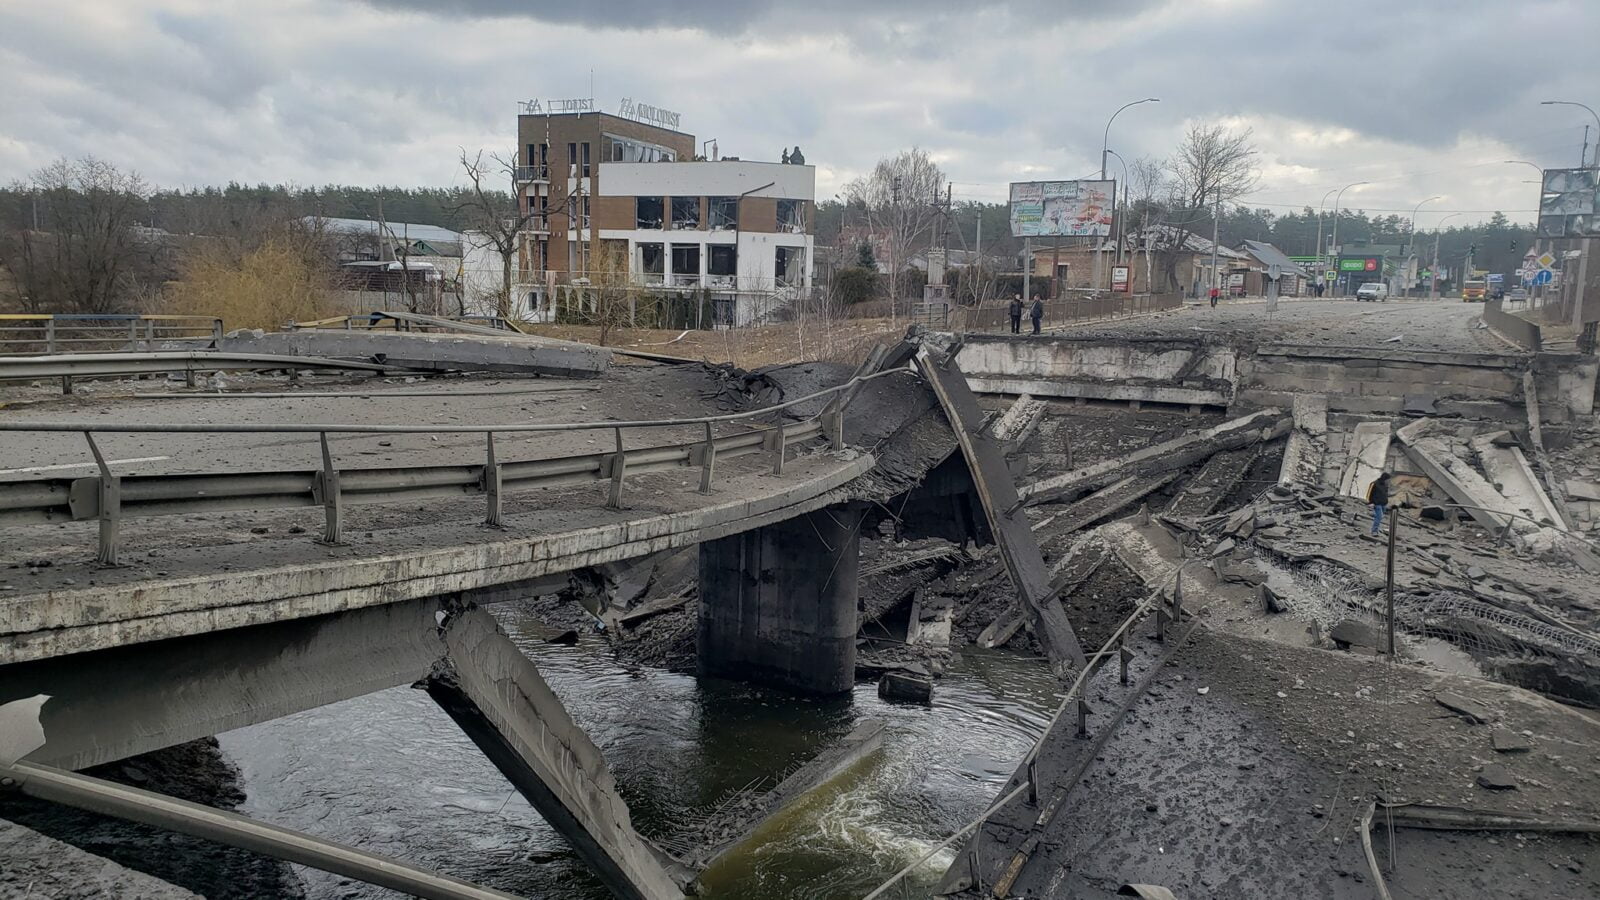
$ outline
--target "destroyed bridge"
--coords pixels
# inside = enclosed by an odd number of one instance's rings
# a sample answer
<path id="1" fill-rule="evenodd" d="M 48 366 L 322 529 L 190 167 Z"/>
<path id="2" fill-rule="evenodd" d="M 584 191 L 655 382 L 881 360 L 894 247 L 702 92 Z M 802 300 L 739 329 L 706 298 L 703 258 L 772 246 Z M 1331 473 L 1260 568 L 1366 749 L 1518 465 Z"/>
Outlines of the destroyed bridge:
<path id="1" fill-rule="evenodd" d="M 805 363 L 747 372 L 636 350 L 614 350 L 526 336 L 504 326 L 389 313 L 268 334 L 166 324 L 78 338 L 99 344 L 0 358 L 0 378 L 20 382 L 1 421 L 0 536 L 13 567 L 0 576 L 0 790 L 184 832 L 428 898 L 510 896 L 401 860 L 84 774 L 80 770 L 400 685 L 422 688 L 618 897 L 660 899 L 693 893 L 697 876 L 790 802 L 879 746 L 881 726 L 866 722 L 835 752 L 788 776 L 760 812 L 670 847 L 641 835 L 598 747 L 484 606 L 559 591 L 584 573 L 615 572 L 652 553 L 697 548 L 697 670 L 810 695 L 844 694 L 857 680 L 862 534 L 987 546 L 987 580 L 1010 587 L 976 644 L 996 647 L 1025 632 L 1066 689 L 1056 715 L 982 818 L 949 825 L 943 895 L 1080 896 L 1093 885 L 1060 880 L 1117 812 L 1062 817 L 1069 796 L 1108 753 L 1123 759 L 1121 799 L 1171 778 L 1169 750 L 1204 729 L 1185 704 L 1139 744 L 1124 725 L 1187 676 L 1227 682 L 1220 661 L 1313 653 L 1329 682 L 1369 675 L 1329 646 L 1383 648 L 1373 621 L 1421 634 L 1488 635 L 1537 657 L 1550 694 L 1581 700 L 1594 670 L 1598 606 L 1578 591 L 1558 614 L 1522 600 L 1553 581 L 1551 565 L 1600 574 L 1570 487 L 1552 477 L 1541 428 L 1593 416 L 1596 365 L 1589 356 L 1201 339 L 1176 332 L 1027 339 L 911 332 L 851 365 Z M 1449 516 L 1539 564 L 1442 549 L 1448 537 L 1402 539 L 1415 560 L 1397 577 L 1391 535 L 1387 619 L 1361 617 L 1385 579 L 1329 594 L 1294 587 L 1382 570 L 1380 541 L 1337 543 L 1367 486 L 1397 453 Z M 1043 470 L 1027 461 L 1049 404 L 1208 416 L 1201 425 L 1077 465 L 1067 430 Z M 1286 895 L 1349 861 L 1298 864 L 1293 834 L 1313 841 L 1315 823 L 1264 822 L 1244 893 Z M 1525 807 L 1504 810 L 1495 827 L 1590 830 L 1599 802 L 1593 778 L 1542 767 L 1524 783 L 1523 802 L 1555 789 L 1584 797 L 1557 822 Z M 1576 742 L 1600 739 L 1600 726 L 1565 717 L 1532 693 L 1503 686 L 1472 723 L 1519 717 Z M 1277 722 L 1294 748 L 1342 744 L 1316 730 L 1345 721 L 1322 709 Z M 1127 573 L 1135 599 L 1113 608 L 1078 589 L 1109 565 Z M 1188 877 L 1222 879 L 1202 844 L 1170 839 Z M 1386 677 L 1428 699 L 1471 689 L 1406 670 Z M 1255 784 L 1210 801 L 1228 809 L 1272 806 L 1271 786 Z M 1373 807 L 1417 827 L 1450 827 L 1435 807 Z M 1246 768 L 1264 753 L 1204 743 L 1204 760 Z M 166 375 L 187 385 L 153 392 L 96 379 Z M 1389 783 L 1395 797 L 1421 797 L 1418 765 Z M 1406 597 L 1472 596 L 1447 606 L 1393 604 L 1397 584 Z M 592 610 L 605 627 L 654 610 Z M 1323 769 L 1277 772 L 1310 792 Z M 1270 477 L 1240 505 L 1221 507 L 1263 471 Z M 1169 875 L 1177 860 L 1139 854 L 1134 861 Z M 1435 767 L 1474 751 L 1452 745 L 1433 751 Z M 1167 780 L 1161 802 L 1181 803 L 1188 784 Z M 58 392 L 70 392 L 85 414 L 62 416 Z M 1465 432 L 1445 417 L 1492 423 Z M 458 371 L 481 379 L 429 386 Z M 999 407 L 979 394 L 1021 397 Z"/>

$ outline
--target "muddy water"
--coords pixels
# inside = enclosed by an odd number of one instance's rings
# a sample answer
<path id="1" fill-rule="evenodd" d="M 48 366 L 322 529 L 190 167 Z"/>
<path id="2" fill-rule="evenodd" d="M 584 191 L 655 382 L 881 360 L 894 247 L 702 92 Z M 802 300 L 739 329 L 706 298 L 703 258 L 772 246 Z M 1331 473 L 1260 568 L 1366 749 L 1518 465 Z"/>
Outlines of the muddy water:
<path id="1" fill-rule="evenodd" d="M 887 725 L 886 752 L 775 822 L 757 849 L 730 857 L 704 876 L 708 898 L 858 898 L 982 811 L 1041 729 L 1056 702 L 1055 686 L 1038 663 L 997 654 L 969 654 L 939 685 L 933 708 L 886 704 L 864 683 L 847 699 L 808 701 L 739 684 L 621 666 L 595 638 L 567 648 L 540 643 L 538 626 L 508 604 L 495 613 L 603 750 L 645 834 L 666 835 L 710 809 L 729 792 L 800 763 L 863 717 L 881 718 Z M 607 897 L 562 841 L 420 690 L 398 688 L 221 735 L 222 748 L 241 770 L 249 815 L 405 859 L 531 898 Z M 299 871 L 310 898 L 369 898 L 399 896 L 315 871 Z M 931 885 L 950 859 L 942 853 L 920 870 L 919 886 Z"/>

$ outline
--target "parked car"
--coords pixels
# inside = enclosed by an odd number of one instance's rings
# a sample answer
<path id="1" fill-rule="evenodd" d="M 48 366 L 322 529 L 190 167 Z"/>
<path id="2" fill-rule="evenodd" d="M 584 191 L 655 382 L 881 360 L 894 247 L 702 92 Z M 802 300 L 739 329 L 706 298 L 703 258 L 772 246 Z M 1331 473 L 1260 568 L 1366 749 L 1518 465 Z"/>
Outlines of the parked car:
<path id="1" fill-rule="evenodd" d="M 1381 282 L 1368 282 L 1360 286 L 1356 293 L 1356 300 L 1361 301 L 1387 301 L 1389 294 L 1387 285 Z"/>

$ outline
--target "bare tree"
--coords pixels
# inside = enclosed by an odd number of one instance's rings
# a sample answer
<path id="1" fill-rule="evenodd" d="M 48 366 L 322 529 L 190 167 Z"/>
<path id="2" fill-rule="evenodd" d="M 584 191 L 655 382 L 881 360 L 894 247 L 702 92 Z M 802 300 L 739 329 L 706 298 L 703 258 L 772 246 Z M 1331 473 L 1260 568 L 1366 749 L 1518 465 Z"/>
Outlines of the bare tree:
<path id="1" fill-rule="evenodd" d="M 479 232 L 501 259 L 502 282 L 496 297 L 496 312 L 502 318 L 509 318 L 512 310 L 513 270 L 520 253 L 523 236 L 538 213 L 531 205 L 525 212 L 514 190 L 516 182 L 516 151 L 507 155 L 489 154 L 487 158 L 481 150 L 470 157 L 463 148 L 460 153 L 460 164 L 469 183 L 465 198 L 453 210 L 463 223 L 463 229 Z M 497 179 L 502 179 L 514 189 L 507 194 L 494 186 Z M 550 211 L 559 209 L 551 197 Z"/>
<path id="2" fill-rule="evenodd" d="M 1176 285 L 1177 256 L 1187 248 L 1188 240 L 1198 223 L 1211 223 L 1216 207 L 1236 201 L 1253 190 L 1259 180 L 1257 162 L 1259 154 L 1252 142 L 1252 130 L 1232 131 L 1221 125 L 1192 125 L 1166 166 L 1170 181 L 1169 220 L 1171 227 L 1163 230 L 1163 265 L 1169 285 Z"/>
<path id="3" fill-rule="evenodd" d="M 131 309 L 141 294 L 139 280 L 141 259 L 150 255 L 155 242 L 139 240 L 134 227 L 150 190 L 137 174 L 120 172 L 109 163 L 89 156 L 75 162 L 63 158 L 34 173 L 28 183 L 17 188 L 32 195 L 31 226 L 0 235 L 0 262 L 17 286 L 22 308 L 30 311 L 104 313 Z"/>
<path id="4" fill-rule="evenodd" d="M 942 214 L 946 176 L 925 150 L 914 147 L 891 158 L 880 159 L 870 175 L 855 179 L 845 186 L 843 195 L 847 203 L 864 211 L 869 229 L 883 233 L 892 318 L 899 298 L 902 274 L 919 243 L 930 233 Z"/>

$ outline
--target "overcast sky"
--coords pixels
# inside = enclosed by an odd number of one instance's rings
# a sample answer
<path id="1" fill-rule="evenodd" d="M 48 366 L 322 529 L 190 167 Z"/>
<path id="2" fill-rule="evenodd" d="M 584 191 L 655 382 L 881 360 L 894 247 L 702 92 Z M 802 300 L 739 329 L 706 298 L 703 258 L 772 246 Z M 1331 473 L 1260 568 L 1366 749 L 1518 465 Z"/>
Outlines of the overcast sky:
<path id="1" fill-rule="evenodd" d="M 1373 183 L 1345 192 L 1345 205 L 1407 214 L 1420 199 L 1443 194 L 1418 219 L 1426 229 L 1451 210 L 1470 211 L 1453 225 L 1501 208 L 1517 221 L 1531 220 L 1537 193 L 1532 169 L 1500 162 L 1515 157 L 1549 167 L 1577 166 L 1588 112 L 1538 104 L 1541 99 L 1580 100 L 1600 110 L 1600 3 L 1595 0 L 1016 0 L 569 0 L 553 3 L 506 0 L 51 0 L 0 0 L 0 181 L 19 179 L 56 157 L 95 154 L 167 187 L 242 182 L 451 185 L 459 148 L 510 149 L 518 99 L 591 96 L 608 112 L 625 96 L 681 112 L 682 129 L 747 159 L 773 159 L 797 143 L 817 168 L 820 200 L 880 158 L 916 144 L 930 151 L 950 175 L 958 198 L 1002 200 L 1006 181 L 1096 174 L 1106 118 L 1123 102 L 1153 95 L 1162 101 L 1129 109 L 1116 120 L 1109 145 L 1126 159 L 1166 156 L 1191 122 L 1219 122 L 1252 129 L 1262 154 L 1262 182 L 1248 203 L 1281 211 L 1319 203 L 1326 191 L 1357 180 Z"/>

